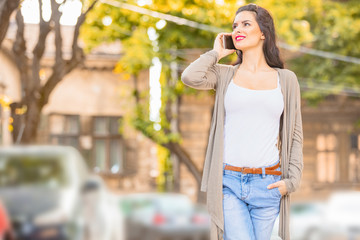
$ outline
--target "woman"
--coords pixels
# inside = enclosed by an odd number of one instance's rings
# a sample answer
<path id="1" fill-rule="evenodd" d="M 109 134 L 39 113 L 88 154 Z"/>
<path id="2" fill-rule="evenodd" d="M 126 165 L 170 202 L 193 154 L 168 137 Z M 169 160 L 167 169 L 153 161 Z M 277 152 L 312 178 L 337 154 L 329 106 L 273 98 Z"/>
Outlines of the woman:
<path id="1" fill-rule="evenodd" d="M 215 102 L 201 184 L 201 191 L 207 192 L 207 204 L 211 219 L 211 240 L 220 239 L 230 240 L 255 239 L 261 240 L 270 239 L 271 234 L 276 217 L 280 214 L 279 234 L 282 239 L 290 239 L 289 225 L 290 194 L 299 188 L 303 167 L 303 141 L 300 90 L 296 75 L 290 70 L 284 69 L 276 43 L 273 19 L 267 10 L 254 4 L 249 4 L 238 8 L 233 24 L 233 33 L 219 33 L 215 40 L 213 49 L 203 54 L 185 69 L 181 77 L 184 84 L 197 89 L 216 89 Z M 226 65 L 216 63 L 222 58 L 236 51 L 238 58 L 236 65 Z M 236 50 L 224 49 L 222 43 L 224 35 L 231 35 Z"/>

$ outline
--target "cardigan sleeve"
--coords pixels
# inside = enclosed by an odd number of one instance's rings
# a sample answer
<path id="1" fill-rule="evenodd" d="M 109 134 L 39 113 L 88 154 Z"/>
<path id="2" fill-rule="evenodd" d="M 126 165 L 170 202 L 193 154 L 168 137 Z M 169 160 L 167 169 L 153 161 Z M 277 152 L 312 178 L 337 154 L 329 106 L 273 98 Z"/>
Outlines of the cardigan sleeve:
<path id="1" fill-rule="evenodd" d="M 217 63 L 219 59 L 219 53 L 213 49 L 203 54 L 197 59 L 188 66 L 183 72 L 181 76 L 181 81 L 186 85 L 193 88 L 201 90 L 209 90 L 211 89 L 216 90 L 220 72 L 219 67 Z"/>
<path id="2" fill-rule="evenodd" d="M 299 83 L 295 74 L 294 73 L 295 81 L 295 93 L 296 97 L 295 112 L 295 118 L 291 149 L 290 151 L 289 166 L 288 170 L 289 172 L 289 178 L 284 179 L 288 193 L 288 194 L 294 192 L 299 188 L 301 180 L 303 167 L 303 131 L 302 127 L 301 104 L 301 99 L 300 88 Z"/>

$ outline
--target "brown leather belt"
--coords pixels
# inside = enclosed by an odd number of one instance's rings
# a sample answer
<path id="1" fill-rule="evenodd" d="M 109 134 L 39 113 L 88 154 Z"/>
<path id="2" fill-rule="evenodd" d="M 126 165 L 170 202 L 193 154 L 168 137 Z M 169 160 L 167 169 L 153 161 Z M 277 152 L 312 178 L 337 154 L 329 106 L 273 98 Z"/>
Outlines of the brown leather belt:
<path id="1" fill-rule="evenodd" d="M 224 170 L 231 170 L 240 172 L 244 173 L 257 174 L 262 174 L 262 168 L 255 168 L 243 167 L 239 167 L 227 165 L 226 164 Z M 277 169 L 280 165 L 280 163 L 277 164 L 277 165 L 270 167 L 265 168 L 265 174 L 276 175 L 280 175 L 282 174 L 281 171 L 277 171 L 273 169 Z"/>

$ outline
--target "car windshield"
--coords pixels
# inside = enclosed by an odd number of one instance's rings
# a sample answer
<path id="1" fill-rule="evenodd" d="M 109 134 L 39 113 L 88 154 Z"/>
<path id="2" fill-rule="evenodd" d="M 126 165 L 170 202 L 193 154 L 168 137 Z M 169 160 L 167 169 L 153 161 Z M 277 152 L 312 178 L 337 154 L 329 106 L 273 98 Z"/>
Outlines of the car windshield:
<path id="1" fill-rule="evenodd" d="M 15 156 L 0 156 L 0 187 L 10 187 L 33 186 L 44 186 L 48 187 L 55 188 L 66 185 L 66 178 L 61 156 L 29 156 L 17 155 Z"/>

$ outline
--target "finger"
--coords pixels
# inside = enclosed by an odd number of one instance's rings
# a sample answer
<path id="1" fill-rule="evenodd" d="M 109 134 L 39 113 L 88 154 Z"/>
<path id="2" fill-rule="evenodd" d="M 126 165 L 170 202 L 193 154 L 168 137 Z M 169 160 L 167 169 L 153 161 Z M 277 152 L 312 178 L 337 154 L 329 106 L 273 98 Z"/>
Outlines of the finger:
<path id="1" fill-rule="evenodd" d="M 224 36 L 222 35 L 230 35 L 233 33 L 222 32 L 218 34 L 218 37 L 221 38 Z"/>
<path id="2" fill-rule="evenodd" d="M 279 187 L 279 182 L 275 182 L 275 183 L 268 185 L 268 187 L 266 188 L 271 189 L 277 187 Z"/>
<path id="3" fill-rule="evenodd" d="M 235 49 L 232 49 L 228 50 L 228 52 L 232 53 L 236 51 Z"/>
<path id="4" fill-rule="evenodd" d="M 223 37 L 223 33 L 219 33 L 217 37 L 217 39 L 218 41 L 222 41 Z"/>
<path id="5" fill-rule="evenodd" d="M 222 37 L 224 34 L 227 34 L 224 32 L 222 32 L 218 34 L 218 37 Z"/>

